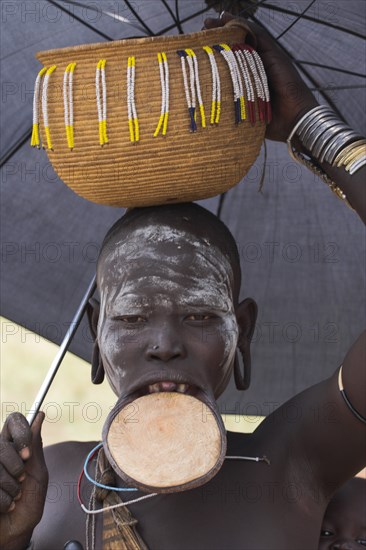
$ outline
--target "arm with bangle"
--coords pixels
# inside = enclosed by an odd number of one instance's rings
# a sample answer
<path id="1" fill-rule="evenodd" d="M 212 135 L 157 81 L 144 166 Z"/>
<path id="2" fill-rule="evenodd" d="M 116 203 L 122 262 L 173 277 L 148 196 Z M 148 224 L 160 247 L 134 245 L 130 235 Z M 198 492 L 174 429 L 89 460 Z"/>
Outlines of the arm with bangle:
<path id="1" fill-rule="evenodd" d="M 346 125 L 330 108 L 320 105 L 302 79 L 290 60 L 274 40 L 260 27 L 252 23 L 246 22 L 255 37 L 256 47 L 265 67 L 269 83 L 273 116 L 266 130 L 266 139 L 287 143 L 291 157 L 300 162 L 320 177 L 341 199 L 346 200 L 362 219 L 366 222 L 366 158 L 365 139 Z M 365 444 L 366 402 L 364 389 L 366 384 L 366 333 L 363 333 L 350 348 L 343 361 L 343 366 L 335 372 L 333 376 L 309 388 L 288 402 L 291 407 L 294 403 L 301 412 L 301 425 L 293 423 L 293 436 L 298 442 L 298 464 L 302 464 L 305 455 L 312 465 L 311 470 L 316 489 L 320 488 L 326 495 L 339 486 L 363 467 L 365 463 Z M 220 19 L 209 19 L 204 22 L 207 29 L 222 26 L 233 17 L 225 12 Z M 322 420 L 314 422 L 314 411 L 322 411 Z M 332 418 L 328 418 L 329 406 L 332 411 Z M 290 428 L 286 425 L 286 436 Z"/>
<path id="2" fill-rule="evenodd" d="M 271 89 L 271 100 L 273 107 L 273 120 L 267 128 L 266 138 L 287 143 L 291 157 L 303 164 L 317 175 L 366 222 L 366 139 L 348 126 L 328 107 L 319 104 L 284 53 L 265 31 L 250 24 L 256 35 L 259 53 L 265 66 Z M 306 448 L 319 464 L 318 479 L 324 483 L 343 482 L 350 476 L 350 471 L 355 468 L 354 473 L 364 466 L 364 444 L 366 416 L 366 402 L 365 397 L 366 371 L 365 367 L 366 333 L 364 332 L 350 348 L 341 366 L 331 378 L 305 392 L 304 409 L 315 404 L 321 407 L 328 402 L 336 405 L 337 422 L 326 425 L 323 430 L 321 424 L 316 431 L 312 422 L 304 423 L 304 437 L 307 441 Z"/>
<path id="3" fill-rule="evenodd" d="M 362 220 L 366 223 L 366 188 L 365 184 L 366 168 L 366 139 L 348 126 L 327 106 L 319 105 L 308 111 L 298 119 L 287 139 L 288 150 L 293 159 L 303 164 L 321 178 L 334 192 L 358 213 Z"/>

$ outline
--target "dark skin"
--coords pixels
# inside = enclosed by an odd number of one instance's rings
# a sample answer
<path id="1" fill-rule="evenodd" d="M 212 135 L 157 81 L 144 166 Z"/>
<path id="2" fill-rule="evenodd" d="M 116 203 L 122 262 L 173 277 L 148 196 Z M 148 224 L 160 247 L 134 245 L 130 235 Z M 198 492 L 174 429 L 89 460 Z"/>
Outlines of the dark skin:
<path id="1" fill-rule="evenodd" d="M 298 395 L 271 414 L 252 435 L 228 434 L 228 455 L 268 456 L 272 464 L 226 461 L 218 474 L 204 486 L 186 492 L 159 496 L 130 506 L 131 511 L 139 522 L 139 531 L 149 548 L 160 550 L 206 549 L 298 549 L 317 548 L 321 523 L 327 504 L 334 491 L 365 465 L 365 426 L 351 414 L 339 393 L 336 373 L 332 377 Z M 232 305 L 227 309 L 211 305 L 214 298 L 223 294 L 219 282 L 207 265 L 199 276 L 211 281 L 209 297 L 200 307 L 195 303 L 183 304 L 182 295 L 191 296 L 198 283 L 187 259 L 193 251 L 188 239 L 199 238 L 204 230 L 198 218 L 196 227 L 188 231 L 183 218 L 175 217 L 175 222 L 165 221 L 167 227 L 185 235 L 179 258 L 179 267 L 173 276 L 175 287 L 168 292 L 167 276 L 161 268 L 154 286 L 135 279 L 142 269 L 142 263 L 127 269 L 123 251 L 117 255 L 117 264 L 106 255 L 100 265 L 98 284 L 103 297 L 98 336 L 99 350 L 108 379 L 118 396 L 135 391 L 136 387 L 146 383 L 148 371 L 161 380 L 187 379 L 216 399 L 222 392 L 232 371 L 234 359 L 227 350 L 222 330 L 234 315 L 237 325 L 237 346 L 244 355 L 248 353 L 256 316 L 255 301 L 248 299 L 239 304 L 235 298 L 238 290 L 234 283 L 224 286 Z M 85 547 L 85 517 L 75 497 L 75 484 L 92 443 L 63 443 L 44 450 L 50 480 L 48 497 L 43 507 L 48 474 L 43 461 L 40 414 L 30 431 L 22 415 L 12 415 L 6 422 L 0 441 L 1 449 L 0 535 L 4 550 L 24 549 L 32 533 L 36 549 L 62 548 L 67 539 L 78 539 Z M 259 30 L 253 28 L 257 39 L 257 47 L 269 75 L 275 118 L 266 131 L 268 139 L 285 140 L 297 119 L 317 103 L 287 59 L 269 38 Z M 343 362 L 343 381 L 349 398 L 361 415 L 366 416 L 365 387 L 365 334 L 353 344 Z M 331 176 L 345 192 L 360 217 L 365 217 L 362 170 L 350 179 L 342 169 Z M 172 253 L 170 243 L 162 243 L 154 248 L 159 261 L 143 265 L 145 275 L 154 274 Z M 130 303 L 127 312 L 123 295 L 129 282 L 142 303 Z M 199 336 L 208 322 L 208 333 L 216 332 L 217 338 L 203 339 Z M 207 28 L 223 24 L 229 18 L 226 14 L 222 20 L 207 20 Z M 101 548 L 101 520 L 98 515 L 96 548 Z M 300 92 L 292 100 L 286 92 L 292 83 Z M 120 298 L 115 301 L 118 311 L 112 311 L 108 304 L 108 296 Z M 90 484 L 84 484 L 83 501 L 88 503 Z M 141 250 L 151 252 L 151 245 L 139 239 Z M 134 339 L 126 337 L 132 324 Z M 229 265 L 226 269 L 228 280 L 233 279 Z M 99 315 L 97 309 L 93 317 L 94 325 Z M 158 294 L 165 298 L 155 302 Z M 158 341 L 159 349 L 153 350 Z"/>
<path id="2" fill-rule="evenodd" d="M 323 520 L 319 545 L 319 550 L 361 550 L 366 547 L 366 479 L 362 478 L 354 478 L 350 480 L 336 492 L 329 504 Z"/>

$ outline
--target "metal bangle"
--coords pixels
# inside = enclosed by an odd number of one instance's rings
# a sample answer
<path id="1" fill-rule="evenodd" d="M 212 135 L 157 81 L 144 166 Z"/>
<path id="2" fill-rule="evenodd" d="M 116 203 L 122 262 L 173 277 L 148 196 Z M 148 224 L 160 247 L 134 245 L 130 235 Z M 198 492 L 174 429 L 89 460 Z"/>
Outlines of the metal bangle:
<path id="1" fill-rule="evenodd" d="M 303 138 L 304 135 L 308 133 L 309 128 L 314 126 L 314 124 L 316 124 L 322 120 L 326 120 L 335 116 L 334 115 L 331 111 L 325 111 L 327 112 L 321 112 L 317 113 L 313 116 L 310 116 L 308 120 L 304 121 L 300 126 L 297 131 L 297 135 L 302 137 Z"/>
<path id="2" fill-rule="evenodd" d="M 356 162 L 352 166 L 349 170 L 350 175 L 352 175 L 363 166 L 366 165 L 366 155 L 363 156 L 363 157 Z"/>
<path id="3" fill-rule="evenodd" d="M 346 155 L 342 155 L 341 160 L 340 158 L 341 165 L 348 165 L 356 160 L 361 157 L 364 153 L 362 147 L 353 147 L 350 152 Z"/>
<path id="4" fill-rule="evenodd" d="M 333 126 L 337 123 L 339 123 L 339 119 L 333 116 L 327 120 L 323 121 L 322 120 L 317 124 L 312 127 L 307 136 L 306 139 L 300 139 L 305 146 L 309 150 L 313 150 L 309 148 L 312 148 L 320 135 L 329 128 Z"/>
<path id="5" fill-rule="evenodd" d="M 318 119 L 323 116 L 329 115 L 333 115 L 334 117 L 334 113 L 330 108 L 321 106 L 322 107 L 323 107 L 320 111 L 317 107 L 318 111 L 313 110 L 308 112 L 308 116 L 303 117 L 303 119 L 299 122 L 298 127 L 296 131 L 300 135 L 305 129 L 308 125 L 314 122 Z"/>
<path id="6" fill-rule="evenodd" d="M 348 129 L 349 128 L 343 124 L 339 119 L 335 118 L 324 123 L 319 127 L 311 133 L 307 141 L 303 142 L 306 148 L 313 153 L 316 146 L 318 146 L 320 141 L 321 143 L 324 138 L 324 134 L 326 134 L 330 129 L 335 128 L 339 128 L 341 124 L 343 127 Z M 313 155 L 316 156 L 318 155 Z"/>
<path id="7" fill-rule="evenodd" d="M 303 142 L 307 150 L 313 155 L 313 149 L 315 144 L 322 136 L 326 131 L 328 129 L 322 125 L 318 126 L 320 127 L 314 128 L 315 129 L 311 133 L 306 143 L 304 142 Z"/>
<path id="8" fill-rule="evenodd" d="M 345 139 L 343 143 L 342 147 L 338 147 L 338 148 L 333 155 L 333 159 L 331 163 L 335 165 L 335 159 L 340 153 L 342 159 L 344 149 L 347 147 L 350 150 L 352 150 L 357 146 L 356 143 L 359 143 L 362 138 L 363 137 L 358 135 L 353 132 L 352 134 L 348 135 Z"/>
<path id="9" fill-rule="evenodd" d="M 349 171 L 351 167 L 355 164 L 359 162 L 365 156 L 365 152 L 361 148 L 357 148 L 357 149 L 354 154 L 353 154 L 342 163 L 345 167 L 346 171 Z"/>
<path id="10" fill-rule="evenodd" d="M 317 142 L 312 150 L 312 154 L 318 159 L 320 160 L 321 154 L 324 148 L 332 138 L 339 133 L 348 129 L 348 127 L 343 123 L 339 123 L 327 129 L 322 135 L 322 139 Z"/>
<path id="11" fill-rule="evenodd" d="M 323 114 L 322 116 L 315 119 L 311 119 L 302 129 L 297 132 L 297 134 L 302 142 L 303 142 L 307 141 L 314 128 L 314 126 L 318 126 L 320 124 L 329 120 L 334 120 L 334 113 L 330 113 L 326 114 Z"/>
<path id="12" fill-rule="evenodd" d="M 307 134 L 305 138 L 301 137 L 299 137 L 300 140 L 304 145 L 308 150 L 310 145 L 310 144 L 313 139 L 313 137 L 318 135 L 319 131 L 322 127 L 324 122 L 323 120 L 317 120 L 308 130 Z M 324 130 L 326 129 L 325 127 Z"/>
<path id="13" fill-rule="evenodd" d="M 341 128 L 337 127 L 339 128 L 333 128 L 331 133 L 330 129 L 328 134 L 327 139 L 324 139 L 324 142 L 317 157 L 321 163 L 325 160 L 327 153 L 337 139 L 342 138 L 347 131 L 347 128 Z M 344 142 L 343 138 L 341 142 Z M 328 138 L 329 135 L 329 140 Z"/>
<path id="14" fill-rule="evenodd" d="M 354 139 L 354 130 L 349 130 L 339 135 L 338 135 L 330 145 L 328 145 L 328 150 L 325 155 L 325 160 L 330 164 L 332 164 L 337 155 L 350 141 Z"/>
<path id="15" fill-rule="evenodd" d="M 353 142 L 345 147 L 337 153 L 333 163 L 334 165 L 339 166 L 341 165 L 342 161 L 348 154 L 350 152 L 356 147 L 361 146 L 366 144 L 366 140 L 364 137 L 363 139 Z"/>
<path id="16" fill-rule="evenodd" d="M 317 106 L 301 117 L 292 130 L 287 140 L 289 154 L 294 160 L 302 163 L 327 183 L 332 190 L 350 206 L 343 191 L 330 179 L 318 163 L 326 162 L 337 167 L 343 166 L 351 175 L 366 164 L 366 156 L 365 149 L 366 139 L 362 138 L 343 121 L 338 118 L 328 106 Z M 291 141 L 295 134 L 308 152 L 307 156 L 301 153 L 294 148 Z"/>
<path id="17" fill-rule="evenodd" d="M 346 143 L 352 140 L 353 133 L 353 130 L 343 131 L 333 137 L 335 138 L 328 143 L 322 153 L 321 158 L 321 162 L 326 161 L 330 164 L 330 159 L 334 154 L 334 153 L 338 148 L 342 148 Z"/>
<path id="18" fill-rule="evenodd" d="M 289 135 L 287 139 L 287 141 L 289 148 L 291 145 L 291 140 L 295 134 L 298 130 L 302 123 L 310 117 L 315 113 L 324 108 L 325 107 L 321 105 L 312 109 L 305 114 L 300 119 L 295 125 Z"/>

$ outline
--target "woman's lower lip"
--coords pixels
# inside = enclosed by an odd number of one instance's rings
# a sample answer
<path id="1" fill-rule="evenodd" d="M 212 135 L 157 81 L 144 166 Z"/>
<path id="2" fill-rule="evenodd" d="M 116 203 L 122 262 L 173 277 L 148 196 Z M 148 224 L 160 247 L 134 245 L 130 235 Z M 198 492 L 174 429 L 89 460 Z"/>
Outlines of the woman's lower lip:
<path id="1" fill-rule="evenodd" d="M 204 403 L 215 403 L 214 393 L 207 388 L 205 389 L 200 386 L 197 386 L 193 384 L 179 383 L 167 380 L 162 382 L 168 382 L 175 384 L 175 389 L 162 389 L 159 386 L 161 382 L 157 382 L 153 384 L 142 386 L 132 391 L 120 392 L 119 397 L 120 400 L 126 400 L 126 402 L 131 402 L 139 397 L 153 393 L 164 392 L 162 391 L 183 393 L 196 398 Z"/>
<path id="2" fill-rule="evenodd" d="M 169 392 L 173 392 L 186 393 L 190 385 L 182 383 L 178 383 L 171 381 L 160 381 L 162 382 L 155 383 L 148 386 L 148 393 Z"/>

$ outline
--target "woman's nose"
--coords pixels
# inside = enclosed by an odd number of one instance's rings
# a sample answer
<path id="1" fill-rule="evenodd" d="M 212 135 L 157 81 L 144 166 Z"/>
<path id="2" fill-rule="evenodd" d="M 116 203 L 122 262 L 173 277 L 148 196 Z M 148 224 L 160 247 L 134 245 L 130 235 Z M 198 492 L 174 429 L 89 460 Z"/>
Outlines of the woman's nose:
<path id="1" fill-rule="evenodd" d="M 176 359 L 182 359 L 186 357 L 186 349 L 179 332 L 179 330 L 169 326 L 162 326 L 159 330 L 155 331 L 154 335 L 151 335 L 150 340 L 146 348 L 145 355 L 146 359 L 151 361 L 152 360 L 166 362 Z"/>

